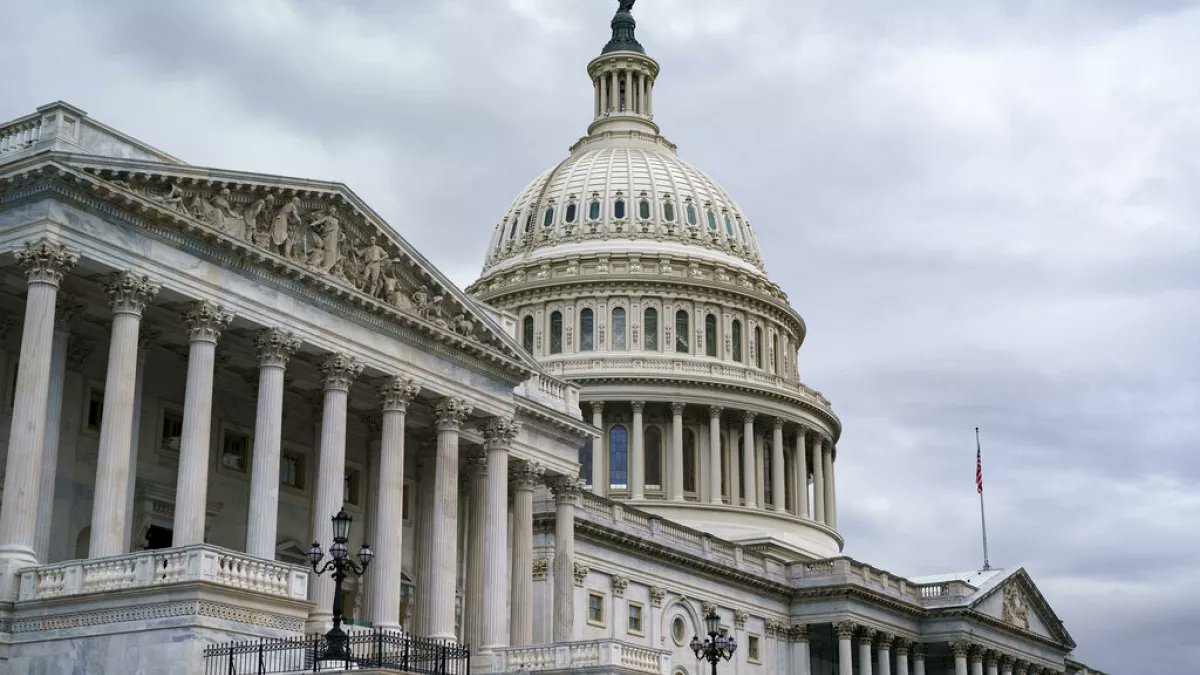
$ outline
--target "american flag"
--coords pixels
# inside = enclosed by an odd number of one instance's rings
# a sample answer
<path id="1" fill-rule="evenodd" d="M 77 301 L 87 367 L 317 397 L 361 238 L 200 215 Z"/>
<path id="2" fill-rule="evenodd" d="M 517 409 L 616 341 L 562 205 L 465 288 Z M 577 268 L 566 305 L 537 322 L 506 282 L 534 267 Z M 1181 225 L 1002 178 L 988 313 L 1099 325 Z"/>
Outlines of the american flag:
<path id="1" fill-rule="evenodd" d="M 981 450 L 978 437 L 978 429 L 976 429 L 977 437 L 977 455 L 976 478 L 977 490 L 979 494 L 982 494 L 983 490 L 982 468 L 981 457 Z"/>

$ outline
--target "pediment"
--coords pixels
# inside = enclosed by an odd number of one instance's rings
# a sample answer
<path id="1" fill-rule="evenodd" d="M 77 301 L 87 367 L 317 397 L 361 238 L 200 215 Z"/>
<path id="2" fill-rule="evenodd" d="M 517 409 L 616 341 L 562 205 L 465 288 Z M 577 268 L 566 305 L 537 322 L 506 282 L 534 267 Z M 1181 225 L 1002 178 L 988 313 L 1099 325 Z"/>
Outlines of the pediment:
<path id="1" fill-rule="evenodd" d="M 425 337 L 431 337 L 512 371 L 516 382 L 540 370 L 537 365 L 497 323 L 343 185 L 148 162 L 72 157 L 46 164 L 25 167 L 31 175 L 59 172 L 67 181 L 92 183 L 84 186 L 93 195 L 115 202 L 118 206 L 240 253 L 248 264 L 265 267 L 413 327 Z"/>
<path id="2" fill-rule="evenodd" d="M 1020 568 L 982 592 L 971 604 L 971 609 L 1019 629 L 1028 631 L 1044 638 L 1069 645 L 1073 648 L 1075 644 L 1062 623 L 1024 569 Z"/>

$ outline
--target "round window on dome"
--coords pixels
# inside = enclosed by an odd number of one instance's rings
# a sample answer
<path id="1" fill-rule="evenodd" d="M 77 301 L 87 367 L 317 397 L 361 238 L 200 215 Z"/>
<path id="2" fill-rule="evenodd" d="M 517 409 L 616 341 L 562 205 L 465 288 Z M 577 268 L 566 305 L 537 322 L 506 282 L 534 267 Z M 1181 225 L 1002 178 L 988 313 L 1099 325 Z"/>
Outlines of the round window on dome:
<path id="1" fill-rule="evenodd" d="M 675 205 L 671 200 L 664 201 L 663 210 L 664 219 L 668 222 L 675 222 Z"/>
<path id="2" fill-rule="evenodd" d="M 567 205 L 565 216 L 565 222 L 569 223 L 573 223 L 576 221 L 577 211 L 577 203 L 572 202 Z"/>
<path id="3" fill-rule="evenodd" d="M 545 213 L 543 226 L 547 228 L 551 227 L 553 223 L 554 213 L 554 208 L 555 207 L 551 206 L 546 209 Z"/>
<path id="4" fill-rule="evenodd" d="M 651 207 L 649 202 L 646 198 L 639 201 L 639 218 L 645 220 L 651 218 Z"/>
<path id="5" fill-rule="evenodd" d="M 625 201 L 622 199 L 617 199 L 614 203 L 613 217 L 616 219 L 621 219 L 625 218 Z"/>

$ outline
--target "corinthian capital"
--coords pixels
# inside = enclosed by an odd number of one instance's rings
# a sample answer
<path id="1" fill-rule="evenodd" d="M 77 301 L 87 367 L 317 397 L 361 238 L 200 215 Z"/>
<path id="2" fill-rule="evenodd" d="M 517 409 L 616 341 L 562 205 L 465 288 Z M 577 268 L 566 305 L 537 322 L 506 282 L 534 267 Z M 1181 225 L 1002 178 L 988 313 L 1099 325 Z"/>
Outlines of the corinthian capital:
<path id="1" fill-rule="evenodd" d="M 852 638 L 858 626 L 853 621 L 842 621 L 836 623 L 834 626 L 835 631 L 839 640 L 848 639 Z"/>
<path id="2" fill-rule="evenodd" d="M 522 489 L 531 490 L 536 486 L 541 479 L 544 470 L 539 464 L 525 460 L 516 460 L 510 465 L 509 474 L 513 489 L 518 490 Z"/>
<path id="3" fill-rule="evenodd" d="M 406 412 L 411 401 L 420 391 L 421 387 L 409 379 L 402 376 L 396 375 L 387 378 L 378 388 L 383 411 L 393 411 Z"/>
<path id="4" fill-rule="evenodd" d="M 573 502 L 578 498 L 582 491 L 580 484 L 578 479 L 560 475 L 551 477 L 548 482 L 555 499 L 556 503 Z"/>
<path id="5" fill-rule="evenodd" d="M 968 642 L 964 641 L 955 641 L 948 644 L 955 657 L 967 657 L 970 653 L 972 645 Z"/>
<path id="6" fill-rule="evenodd" d="M 521 425 L 515 421 L 501 418 L 493 418 L 480 428 L 485 440 L 484 445 L 486 449 L 507 449 L 511 447 L 521 429 Z"/>
<path id="7" fill-rule="evenodd" d="M 182 319 L 188 330 L 191 341 L 217 342 L 223 330 L 229 325 L 233 318 L 233 314 L 225 310 L 222 306 L 207 300 L 201 300 L 191 304 L 183 314 Z"/>
<path id="8" fill-rule="evenodd" d="M 38 283 L 58 286 L 63 276 L 77 264 L 79 257 L 78 252 L 50 238 L 43 238 L 25 243 L 25 249 L 16 252 L 16 259 L 26 274 L 29 284 Z"/>
<path id="9" fill-rule="evenodd" d="M 473 408 L 461 398 L 448 397 L 441 400 L 436 409 L 436 422 L 438 431 L 456 431 L 460 430 L 465 419 L 471 415 Z"/>
<path id="10" fill-rule="evenodd" d="M 639 414 L 643 413 L 645 406 L 645 401 L 631 401 L 630 403 L 631 409 L 634 414 Z"/>
<path id="11" fill-rule="evenodd" d="M 268 328 L 260 332 L 255 339 L 260 366 L 285 367 L 291 356 L 299 347 L 302 342 L 291 333 L 277 328 Z"/>
<path id="12" fill-rule="evenodd" d="M 715 405 L 711 405 L 707 407 L 711 418 L 720 418 L 724 410 L 723 406 Z"/>
<path id="13" fill-rule="evenodd" d="M 682 415 L 685 409 L 686 403 L 678 401 L 670 402 L 670 407 L 673 415 Z"/>
<path id="14" fill-rule="evenodd" d="M 160 288 L 159 284 L 151 280 L 148 276 L 129 271 L 113 272 L 103 287 L 109 298 L 113 313 L 125 313 L 141 315 L 147 303 L 154 298 Z"/>
<path id="15" fill-rule="evenodd" d="M 323 378 L 323 385 L 325 390 L 337 390 L 348 391 L 354 380 L 361 374 L 363 367 L 353 356 L 342 353 L 334 353 L 329 355 L 320 367 Z"/>
<path id="16" fill-rule="evenodd" d="M 743 419 L 745 423 L 749 424 L 753 424 L 757 416 L 756 412 L 747 410 L 743 412 Z"/>

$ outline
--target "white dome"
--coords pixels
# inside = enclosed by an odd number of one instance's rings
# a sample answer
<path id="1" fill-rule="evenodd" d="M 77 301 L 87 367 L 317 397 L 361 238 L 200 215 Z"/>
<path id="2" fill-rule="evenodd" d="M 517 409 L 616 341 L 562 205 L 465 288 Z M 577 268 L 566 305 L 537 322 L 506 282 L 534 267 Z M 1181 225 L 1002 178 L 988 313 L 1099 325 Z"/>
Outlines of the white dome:
<path id="1" fill-rule="evenodd" d="M 673 148 L 662 136 L 648 137 L 636 132 L 610 133 L 584 138 L 566 160 L 535 178 L 510 204 L 503 219 L 496 225 L 484 267 L 484 274 L 542 258 L 559 258 L 601 248 L 608 251 L 705 258 L 761 275 L 764 271 L 752 228 L 735 201 L 716 181 L 676 156 Z"/>

